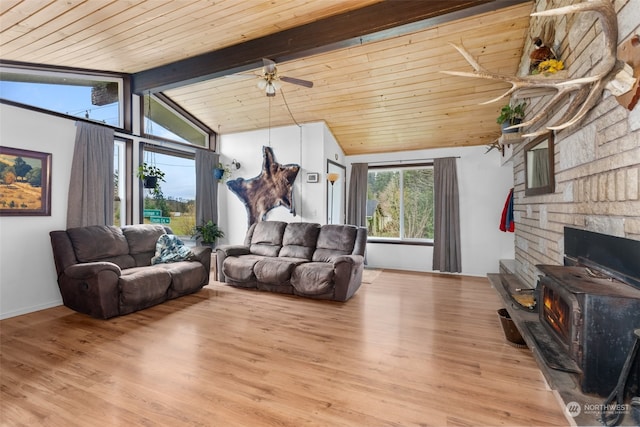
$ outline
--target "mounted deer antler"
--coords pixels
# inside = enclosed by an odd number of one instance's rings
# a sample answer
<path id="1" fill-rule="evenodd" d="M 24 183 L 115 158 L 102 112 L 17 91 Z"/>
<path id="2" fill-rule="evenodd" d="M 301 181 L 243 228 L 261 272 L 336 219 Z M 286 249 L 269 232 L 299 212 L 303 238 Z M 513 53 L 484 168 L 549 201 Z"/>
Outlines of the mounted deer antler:
<path id="1" fill-rule="evenodd" d="M 624 65 L 616 59 L 617 39 L 617 17 L 613 4 L 607 0 L 588 0 L 586 2 L 541 12 L 533 13 L 532 16 L 550 16 L 587 11 L 593 11 L 599 15 L 605 42 L 605 46 L 603 58 L 594 71 L 594 75 L 581 78 L 571 79 L 560 79 L 546 78 L 509 76 L 487 71 L 463 48 L 452 43 L 449 43 L 461 53 L 466 60 L 475 70 L 474 72 L 440 71 L 450 75 L 481 78 L 504 81 L 510 83 L 512 87 L 503 94 L 482 104 L 492 103 L 523 89 L 530 89 L 543 88 L 556 90 L 555 94 L 534 117 L 522 123 L 509 127 L 512 129 L 530 126 L 536 123 L 545 116 L 547 107 L 563 101 L 569 94 L 576 93 L 559 121 L 543 130 L 523 136 L 537 136 L 550 130 L 558 130 L 567 128 L 577 123 L 597 104 L 604 89 L 608 82 L 613 79 Z"/>

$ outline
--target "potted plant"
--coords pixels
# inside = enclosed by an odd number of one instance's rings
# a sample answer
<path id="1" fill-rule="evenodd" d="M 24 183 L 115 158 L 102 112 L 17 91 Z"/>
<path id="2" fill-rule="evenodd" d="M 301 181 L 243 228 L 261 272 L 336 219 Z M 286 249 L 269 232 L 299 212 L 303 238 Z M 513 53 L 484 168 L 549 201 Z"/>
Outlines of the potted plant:
<path id="1" fill-rule="evenodd" d="M 190 237 L 200 240 L 201 244 L 204 245 L 213 246 L 218 238 L 224 237 L 224 233 L 218 226 L 218 225 L 211 220 L 209 220 L 201 225 L 195 226 L 192 231 L 192 236 Z"/>
<path id="2" fill-rule="evenodd" d="M 165 173 L 160 169 L 154 165 L 150 165 L 144 162 L 139 165 L 137 175 L 143 182 L 144 188 L 151 189 L 155 192 L 159 190 L 160 182 L 165 182 Z"/>
<path id="3" fill-rule="evenodd" d="M 519 133 L 519 128 L 507 130 L 508 127 L 521 123 L 525 116 L 525 111 L 526 103 L 520 103 L 513 107 L 509 104 L 505 105 L 501 108 L 500 116 L 496 120 L 497 123 L 501 125 L 503 133 Z"/>
<path id="4" fill-rule="evenodd" d="M 214 169 L 214 177 L 219 180 L 222 180 L 226 178 L 229 178 L 231 174 L 231 168 L 226 165 L 221 164 L 223 163 L 218 163 L 218 167 Z"/>

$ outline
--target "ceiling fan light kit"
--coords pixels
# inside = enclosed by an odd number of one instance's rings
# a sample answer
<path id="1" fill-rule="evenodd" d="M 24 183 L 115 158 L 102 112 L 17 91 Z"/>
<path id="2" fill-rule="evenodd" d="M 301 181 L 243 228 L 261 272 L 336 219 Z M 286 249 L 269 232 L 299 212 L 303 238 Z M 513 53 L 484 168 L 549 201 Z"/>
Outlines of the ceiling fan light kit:
<path id="1" fill-rule="evenodd" d="M 280 87 L 280 85 L 275 82 L 271 81 L 266 85 L 266 95 L 270 97 L 275 96 L 276 92 Z"/>
<path id="2" fill-rule="evenodd" d="M 264 63 L 262 74 L 258 76 L 260 79 L 257 84 L 258 88 L 265 91 L 267 97 L 271 97 L 275 96 L 277 91 L 281 88 L 281 81 L 302 86 L 309 88 L 313 87 L 313 82 L 305 80 L 289 77 L 279 76 L 277 70 L 276 63 L 269 59 L 263 58 L 263 65 Z"/>

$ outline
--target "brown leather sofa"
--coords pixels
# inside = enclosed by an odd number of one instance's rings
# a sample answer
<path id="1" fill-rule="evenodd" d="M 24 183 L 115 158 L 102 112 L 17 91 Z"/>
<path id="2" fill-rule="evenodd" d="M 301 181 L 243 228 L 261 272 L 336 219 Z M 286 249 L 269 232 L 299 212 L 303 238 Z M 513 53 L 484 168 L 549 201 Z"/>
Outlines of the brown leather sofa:
<path id="1" fill-rule="evenodd" d="M 361 285 L 367 236 L 367 228 L 348 225 L 321 225 L 316 223 L 268 221 L 254 223 L 249 229 L 243 245 L 221 245 L 216 248 L 218 280 L 237 287 L 292 294 L 313 298 L 345 301 L 352 297 Z"/>
<path id="2" fill-rule="evenodd" d="M 196 292 L 209 282 L 211 255 L 211 247 L 192 247 L 193 260 L 151 265 L 151 259 L 154 255 L 158 237 L 172 231 L 160 225 L 144 224 L 122 227 L 108 226 L 91 226 L 52 231 L 50 235 L 58 278 L 58 282 L 64 305 L 76 311 L 104 319 L 126 314 L 149 307 L 180 296 Z"/>

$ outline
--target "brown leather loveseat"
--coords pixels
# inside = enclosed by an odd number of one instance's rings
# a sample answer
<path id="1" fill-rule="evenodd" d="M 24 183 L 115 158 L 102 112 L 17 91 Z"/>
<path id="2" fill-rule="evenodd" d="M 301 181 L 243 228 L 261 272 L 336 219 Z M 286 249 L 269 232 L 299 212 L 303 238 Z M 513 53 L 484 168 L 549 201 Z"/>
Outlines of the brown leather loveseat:
<path id="1" fill-rule="evenodd" d="M 50 232 L 55 264 L 58 276 L 58 282 L 64 305 L 78 312 L 105 319 L 143 309 L 180 296 L 196 292 L 209 283 L 211 247 L 192 247 L 193 256 L 190 260 L 152 265 L 150 260 L 154 257 L 158 238 L 171 230 L 160 225 L 143 224 L 122 227 L 108 226 L 88 226 Z"/>
<path id="2" fill-rule="evenodd" d="M 254 223 L 248 230 L 243 245 L 221 245 L 216 248 L 218 280 L 237 287 L 248 288 L 298 295 L 313 298 L 345 301 L 352 297 L 361 285 L 367 236 L 367 228 L 348 225 L 321 225 L 316 223 L 268 221 Z"/>

